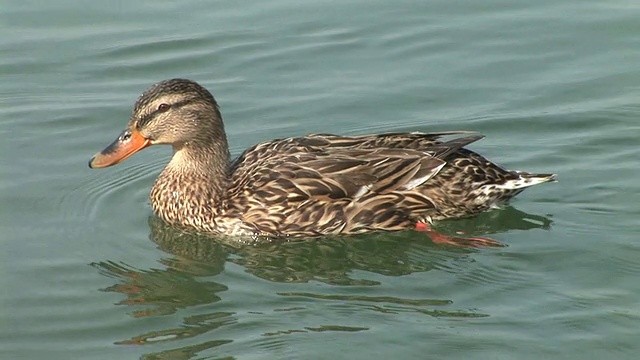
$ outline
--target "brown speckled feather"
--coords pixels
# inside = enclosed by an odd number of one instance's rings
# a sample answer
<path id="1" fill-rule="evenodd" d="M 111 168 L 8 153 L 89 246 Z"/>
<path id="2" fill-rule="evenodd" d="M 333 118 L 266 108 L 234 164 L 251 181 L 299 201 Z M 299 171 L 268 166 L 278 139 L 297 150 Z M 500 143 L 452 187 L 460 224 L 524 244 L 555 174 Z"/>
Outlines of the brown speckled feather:
<path id="1" fill-rule="evenodd" d="M 502 184 L 519 176 L 490 163 L 480 155 L 461 148 L 483 137 L 465 132 L 428 133 L 395 133 L 369 136 L 347 137 L 321 134 L 273 141 L 256 145 L 243 153 L 231 167 L 231 183 L 223 213 L 228 217 L 239 218 L 256 233 L 273 235 L 306 236 L 329 234 L 351 234 L 377 230 L 398 230 L 411 228 L 419 221 L 431 221 L 451 217 L 467 216 L 487 209 L 493 205 L 490 201 L 477 202 L 473 190 L 491 183 Z M 468 135 L 446 142 L 437 141 L 443 135 Z M 495 193 L 496 204 L 511 196 Z"/>

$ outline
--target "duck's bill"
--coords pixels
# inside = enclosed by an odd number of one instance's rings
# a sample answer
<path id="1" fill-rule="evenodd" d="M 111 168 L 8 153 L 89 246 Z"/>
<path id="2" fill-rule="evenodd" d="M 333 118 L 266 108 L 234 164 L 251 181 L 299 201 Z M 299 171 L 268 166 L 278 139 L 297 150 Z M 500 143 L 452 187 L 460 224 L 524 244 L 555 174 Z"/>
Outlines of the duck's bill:
<path id="1" fill-rule="evenodd" d="M 93 156 L 89 162 L 89 168 L 102 168 L 114 165 L 122 161 L 151 144 L 150 140 L 143 137 L 138 130 L 124 130 L 117 139 L 103 150 Z"/>

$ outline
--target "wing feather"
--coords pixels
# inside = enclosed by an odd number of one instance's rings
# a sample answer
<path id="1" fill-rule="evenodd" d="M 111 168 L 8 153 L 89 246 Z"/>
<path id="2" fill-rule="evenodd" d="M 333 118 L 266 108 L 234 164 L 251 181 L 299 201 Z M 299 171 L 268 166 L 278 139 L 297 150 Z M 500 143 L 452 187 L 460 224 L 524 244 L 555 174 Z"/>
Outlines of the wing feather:
<path id="1" fill-rule="evenodd" d="M 230 171 L 229 197 L 236 199 L 233 204 L 244 204 L 235 208 L 246 223 L 250 223 L 259 229 L 265 226 L 280 226 L 280 231 L 296 232 L 311 229 L 327 233 L 348 228 L 350 232 L 364 231 L 372 226 L 391 228 L 405 223 L 409 217 L 424 213 L 434 207 L 432 200 L 415 189 L 427 183 L 445 167 L 448 157 L 474 141 L 481 139 L 481 135 L 457 131 L 436 133 L 394 133 L 366 136 L 347 137 L 324 134 L 315 134 L 304 137 L 282 139 L 259 144 L 245 151 L 233 164 Z M 441 136 L 466 135 L 447 141 L 440 141 Z M 240 197 L 247 201 L 236 201 Z"/>

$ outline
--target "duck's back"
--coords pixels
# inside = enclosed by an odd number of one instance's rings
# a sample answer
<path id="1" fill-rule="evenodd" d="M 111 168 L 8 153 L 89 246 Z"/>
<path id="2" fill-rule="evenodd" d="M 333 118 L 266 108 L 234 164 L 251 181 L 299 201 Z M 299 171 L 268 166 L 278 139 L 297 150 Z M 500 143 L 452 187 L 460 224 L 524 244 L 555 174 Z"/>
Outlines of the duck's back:
<path id="1" fill-rule="evenodd" d="M 241 232 L 280 236 L 307 236 L 337 234 L 351 234 L 377 230 L 399 230 L 413 228 L 417 222 L 428 222 L 445 218 L 468 216 L 501 204 L 527 187 L 553 178 L 551 174 L 537 175 L 505 170 L 464 146 L 481 139 L 482 135 L 466 132 L 445 132 L 441 133 L 391 133 L 378 135 L 349 137 L 321 134 L 276 140 L 256 145 L 239 156 L 230 168 L 230 187 L 224 202 L 220 220 L 242 224 Z M 441 141 L 441 136 L 462 136 L 448 141 Z"/>

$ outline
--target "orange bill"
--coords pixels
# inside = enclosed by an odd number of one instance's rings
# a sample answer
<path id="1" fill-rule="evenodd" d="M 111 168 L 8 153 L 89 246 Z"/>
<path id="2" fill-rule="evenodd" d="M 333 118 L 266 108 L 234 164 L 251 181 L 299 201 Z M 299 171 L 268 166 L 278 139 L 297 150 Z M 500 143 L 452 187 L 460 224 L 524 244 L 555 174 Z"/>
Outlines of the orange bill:
<path id="1" fill-rule="evenodd" d="M 102 168 L 114 165 L 124 160 L 135 153 L 151 145 L 151 140 L 144 138 L 137 129 L 128 130 L 123 131 L 117 139 L 103 150 L 93 156 L 89 162 L 89 168 Z"/>

